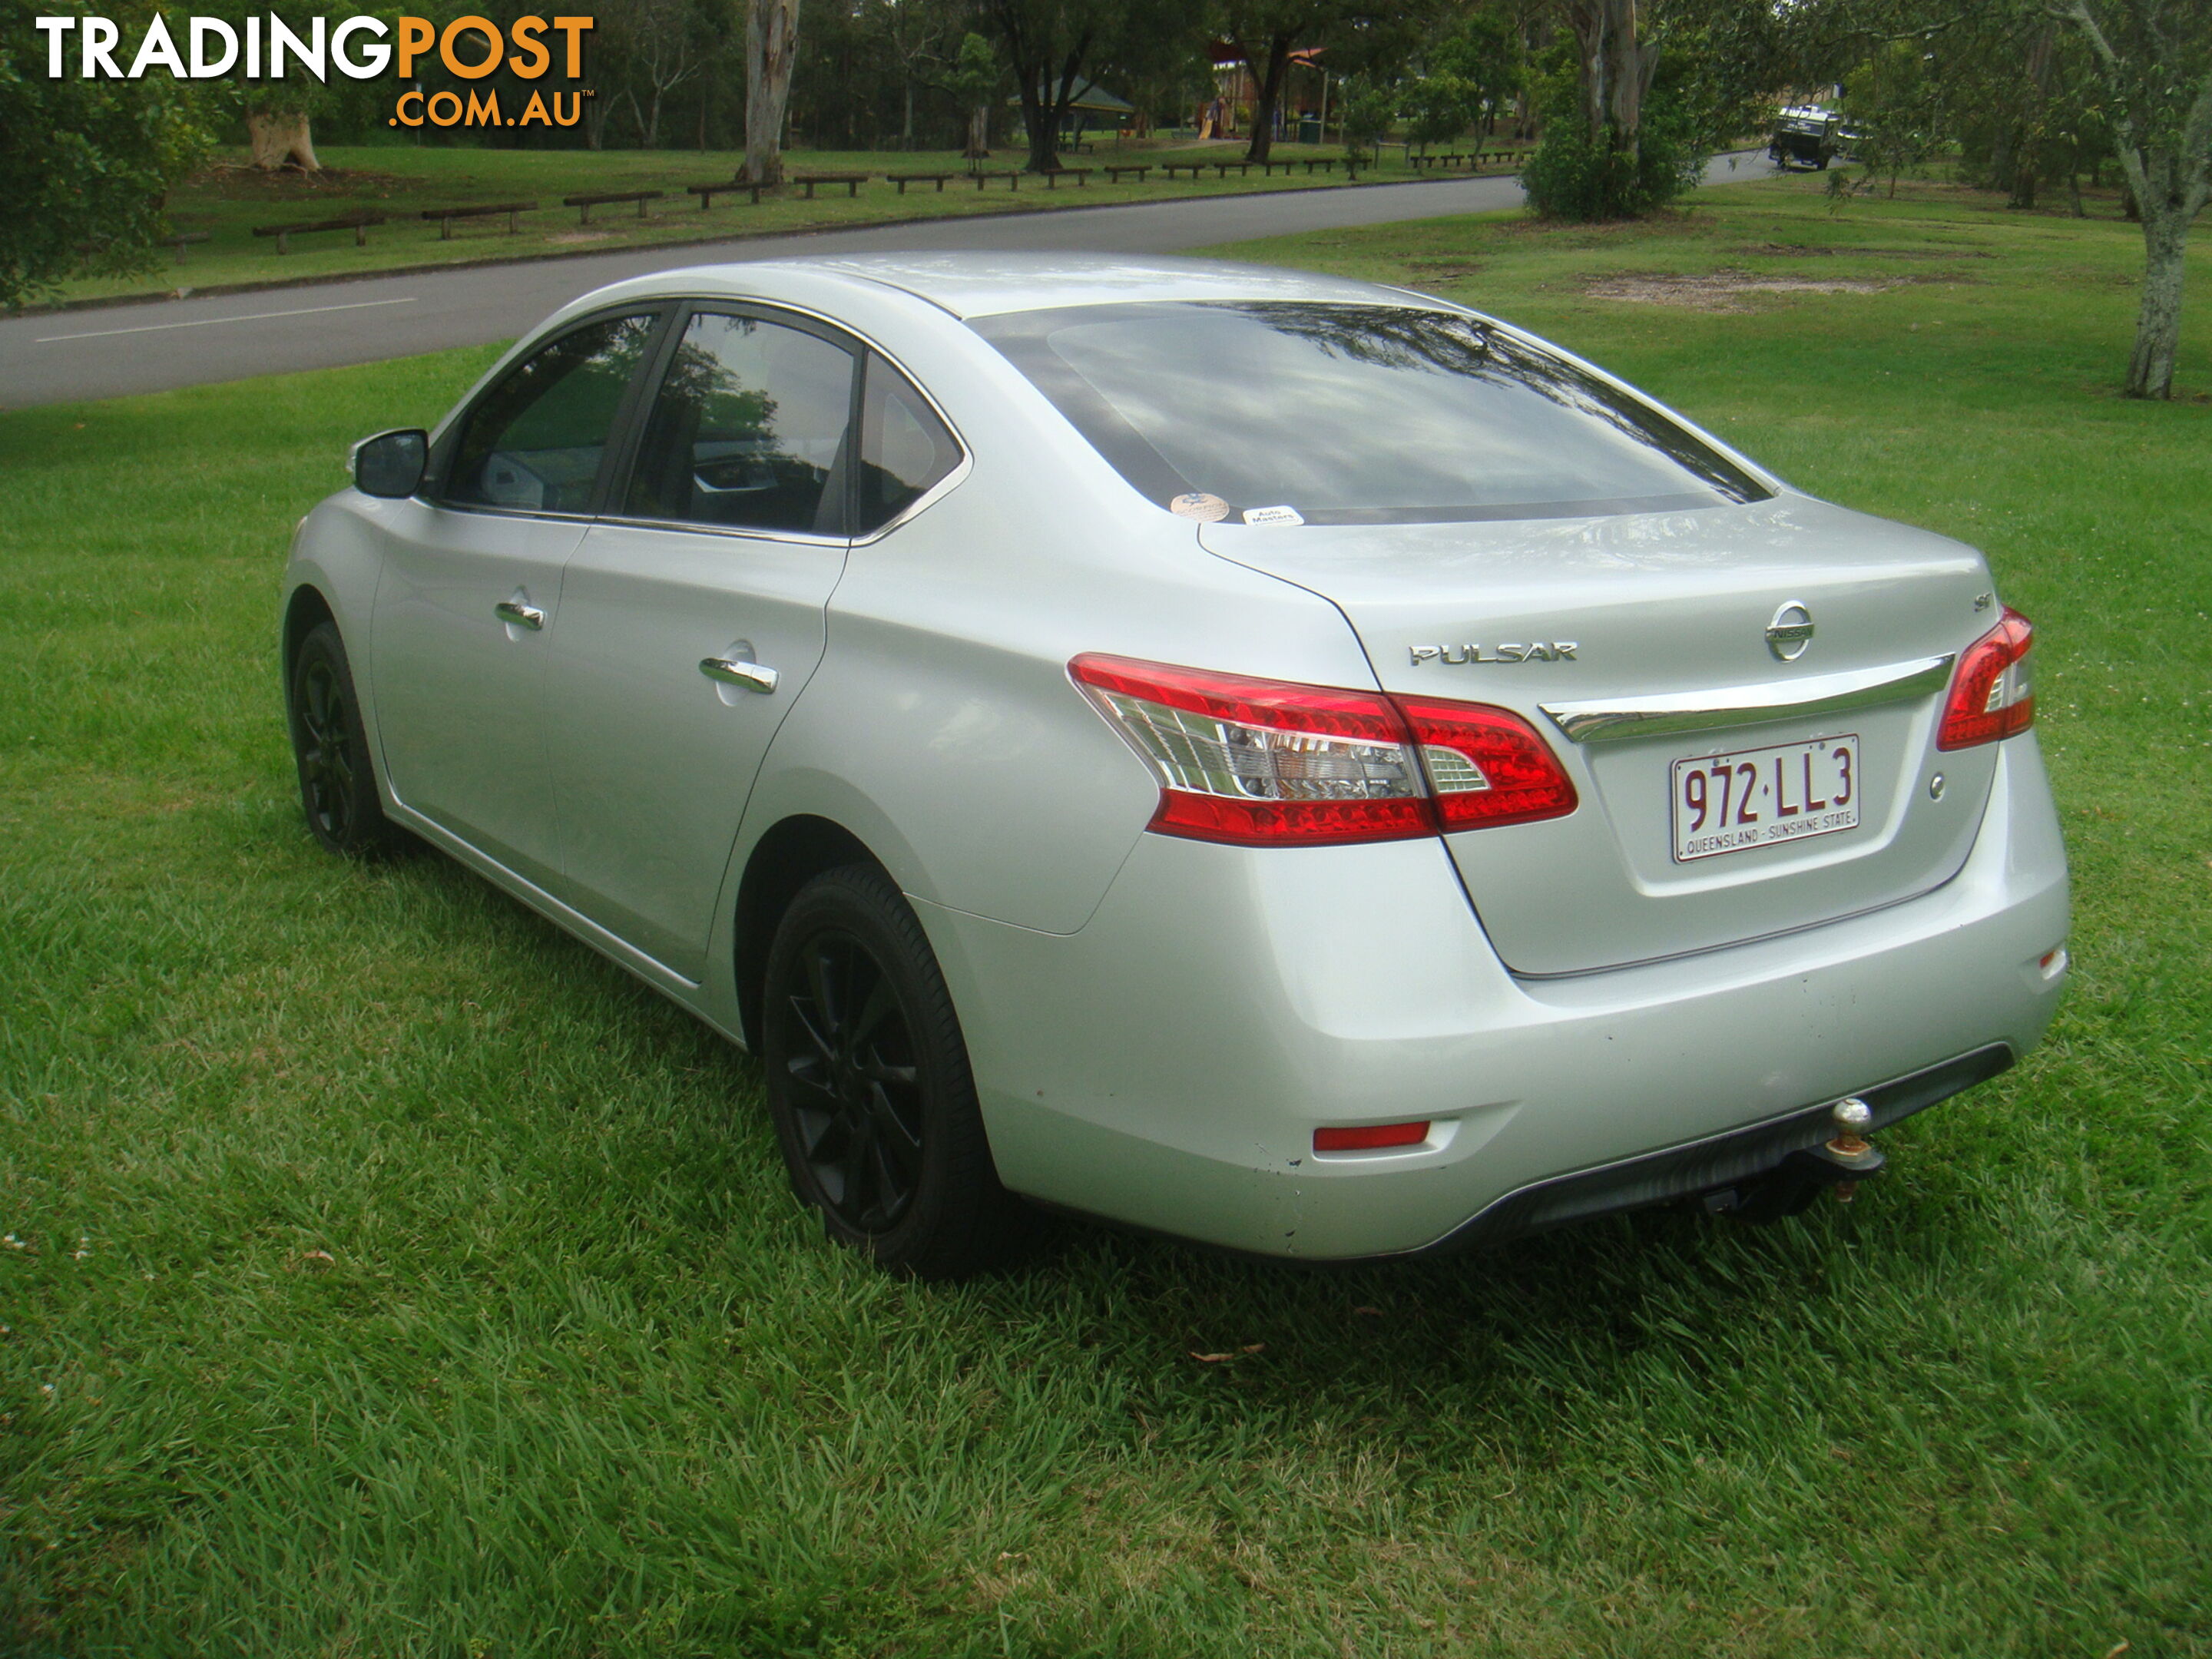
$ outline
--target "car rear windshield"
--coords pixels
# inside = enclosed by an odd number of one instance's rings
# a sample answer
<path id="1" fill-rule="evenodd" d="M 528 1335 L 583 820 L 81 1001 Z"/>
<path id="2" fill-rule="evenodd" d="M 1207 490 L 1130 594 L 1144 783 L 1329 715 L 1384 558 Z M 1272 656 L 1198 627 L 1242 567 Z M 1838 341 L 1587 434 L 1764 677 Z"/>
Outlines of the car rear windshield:
<path id="1" fill-rule="evenodd" d="M 974 319 L 970 325 L 1024 374 L 1140 494 L 1185 514 L 1207 519 L 1287 506 L 1308 524 L 1353 524 L 1519 519 L 1671 511 L 1765 499 L 1771 491 L 1656 410 L 1559 357 L 1473 317 L 1414 307 L 1269 301 L 1124 303 L 1018 313 Z"/>

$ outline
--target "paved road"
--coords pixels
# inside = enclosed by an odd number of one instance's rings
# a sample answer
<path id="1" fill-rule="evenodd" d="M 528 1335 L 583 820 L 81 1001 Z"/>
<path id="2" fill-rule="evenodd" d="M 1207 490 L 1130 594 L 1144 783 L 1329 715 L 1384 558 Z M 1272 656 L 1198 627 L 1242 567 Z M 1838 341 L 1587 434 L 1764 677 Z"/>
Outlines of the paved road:
<path id="1" fill-rule="evenodd" d="M 343 281 L 153 304 L 95 308 L 0 319 L 0 408 L 106 398 L 264 374 L 350 364 L 510 338 L 570 298 L 621 278 L 670 267 L 827 252 L 889 250 L 1057 250 L 1154 254 L 1275 235 L 1477 212 L 1518 205 L 1522 197 L 1517 179 L 1497 177 L 1198 198 L 985 218 L 963 217 L 620 252 L 585 257 Z M 1752 174 L 1749 157 L 1718 157 L 1707 174 L 1711 182 Z"/>

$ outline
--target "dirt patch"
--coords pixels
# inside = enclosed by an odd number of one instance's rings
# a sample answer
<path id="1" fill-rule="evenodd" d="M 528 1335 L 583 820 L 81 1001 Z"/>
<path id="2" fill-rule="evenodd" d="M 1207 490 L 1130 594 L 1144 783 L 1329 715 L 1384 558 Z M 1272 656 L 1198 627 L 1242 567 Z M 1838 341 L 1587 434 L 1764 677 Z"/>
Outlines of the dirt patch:
<path id="1" fill-rule="evenodd" d="M 554 246 L 574 246 L 596 243 L 612 240 L 612 232 L 579 231 L 552 234 L 544 239 L 548 244 Z"/>
<path id="2" fill-rule="evenodd" d="M 1742 301 L 1747 295 L 1773 294 L 1877 294 L 1901 285 L 1900 280 L 1860 280 L 1761 275 L 1735 269 L 1695 275 L 1668 273 L 1616 273 L 1592 279 L 1582 289 L 1588 297 L 1622 301 L 1666 305 L 1713 313 L 1737 313 L 1753 308 Z"/>
<path id="3" fill-rule="evenodd" d="M 1484 269 L 1483 262 L 1477 260 L 1413 259 L 1406 262 L 1407 270 L 1420 280 L 1440 283 L 1454 281 L 1476 274 Z"/>
<path id="4" fill-rule="evenodd" d="M 188 181 L 190 185 L 217 198 L 231 200 L 294 200 L 327 197 L 387 197 L 398 191 L 419 188 L 420 181 L 397 175 L 363 169 L 326 168 L 312 175 L 293 167 L 267 173 L 238 162 L 216 161 L 202 169 Z"/>
<path id="5" fill-rule="evenodd" d="M 1999 255 L 1986 250 L 1938 248 L 1904 248 L 1863 246 L 1849 245 L 1820 246 L 1765 243 L 1740 246 L 1735 252 L 1756 256 L 1790 258 L 1863 256 L 1891 258 L 1936 259 L 1961 258 L 1994 259 Z"/>

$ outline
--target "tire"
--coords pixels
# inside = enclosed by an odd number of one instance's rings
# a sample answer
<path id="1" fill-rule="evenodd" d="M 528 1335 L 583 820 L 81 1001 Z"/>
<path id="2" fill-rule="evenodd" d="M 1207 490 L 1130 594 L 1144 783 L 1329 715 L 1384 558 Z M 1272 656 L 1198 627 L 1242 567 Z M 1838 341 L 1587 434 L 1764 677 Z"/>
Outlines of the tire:
<path id="1" fill-rule="evenodd" d="M 314 627 L 301 641 L 294 659 L 288 687 L 288 713 L 306 818 L 313 838 L 328 852 L 347 857 L 377 855 L 400 850 L 410 839 L 386 819 L 344 647 L 335 624 L 326 621 Z"/>
<path id="2" fill-rule="evenodd" d="M 762 1050 L 769 1103 L 787 1168 L 799 1196 L 822 1212 L 826 1233 L 900 1276 L 951 1280 L 1006 1265 L 1017 1254 L 1024 1231 L 1023 1206 L 1000 1184 L 980 1114 L 963 1040 L 947 988 L 919 921 L 895 884 L 878 866 L 859 863 L 822 873 L 800 890 L 781 918 L 770 949 L 763 987 Z"/>

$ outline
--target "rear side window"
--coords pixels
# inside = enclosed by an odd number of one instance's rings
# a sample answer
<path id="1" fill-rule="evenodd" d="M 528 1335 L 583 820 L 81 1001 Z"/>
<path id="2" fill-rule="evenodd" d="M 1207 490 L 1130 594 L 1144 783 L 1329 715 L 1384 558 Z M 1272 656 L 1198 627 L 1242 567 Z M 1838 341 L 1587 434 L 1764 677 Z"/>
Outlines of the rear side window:
<path id="1" fill-rule="evenodd" d="M 1267 301 L 1223 303 L 1132 303 L 1022 313 L 976 319 L 971 325 L 1019 368 L 1135 488 L 1162 507 L 1187 494 L 1212 496 L 1204 517 L 1257 507 L 1291 507 L 1304 522 L 1348 524 L 1528 518 L 1678 510 L 1765 498 L 1770 492 L 1737 465 L 1652 407 L 1558 356 L 1461 313 L 1412 307 Z"/>
<path id="2" fill-rule="evenodd" d="M 641 361 L 657 319 L 647 314 L 605 319 L 571 331 L 538 351 L 503 378 L 471 412 L 449 465 L 444 498 L 453 504 L 566 514 L 586 513 L 621 400 Z"/>
<path id="3" fill-rule="evenodd" d="M 757 318 L 701 312 L 691 318 L 656 393 L 623 507 L 627 517 L 759 530 L 841 534 L 854 363 L 852 353 L 811 331 Z"/>
<path id="4" fill-rule="evenodd" d="M 918 389 L 880 356 L 868 356 L 863 403 L 860 503 L 855 533 L 869 534 L 905 510 L 952 471 L 963 455 L 957 441 Z"/>

